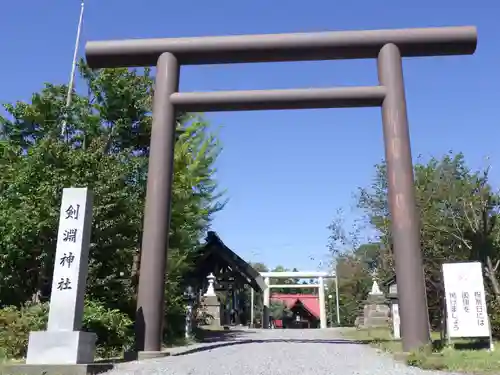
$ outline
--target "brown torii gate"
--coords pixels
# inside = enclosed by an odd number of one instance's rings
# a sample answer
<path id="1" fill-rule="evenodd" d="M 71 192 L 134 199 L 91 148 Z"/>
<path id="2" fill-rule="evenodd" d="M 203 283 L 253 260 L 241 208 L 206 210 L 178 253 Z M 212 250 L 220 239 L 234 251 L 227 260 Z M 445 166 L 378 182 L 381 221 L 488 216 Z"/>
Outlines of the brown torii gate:
<path id="1" fill-rule="evenodd" d="M 429 327 L 420 241 L 419 220 L 415 200 L 414 183 L 401 57 L 409 57 L 474 54 L 477 43 L 477 28 L 468 26 L 433 28 L 256 35 L 101 41 L 89 41 L 86 46 L 87 62 L 91 68 L 135 67 L 156 66 L 157 70 L 153 108 L 153 116 L 138 295 L 136 326 L 136 349 L 148 356 L 160 355 L 162 334 L 166 256 L 170 221 L 173 156 L 176 122 L 176 111 L 230 111 L 320 108 L 370 107 L 381 106 L 388 184 L 388 195 L 391 217 L 396 272 L 400 297 L 400 309 L 404 350 L 409 351 L 429 342 Z M 178 92 L 180 69 L 181 65 L 352 59 L 377 58 L 379 86 L 274 90 L 200 92 Z"/>

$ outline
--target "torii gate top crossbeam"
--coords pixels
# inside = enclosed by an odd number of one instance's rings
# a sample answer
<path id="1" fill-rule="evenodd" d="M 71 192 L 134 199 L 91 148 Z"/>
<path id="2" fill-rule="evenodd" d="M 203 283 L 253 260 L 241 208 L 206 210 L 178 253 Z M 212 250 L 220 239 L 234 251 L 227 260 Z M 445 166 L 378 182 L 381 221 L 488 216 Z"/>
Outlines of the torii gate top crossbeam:
<path id="1" fill-rule="evenodd" d="M 116 40 L 112 41 L 91 41 L 86 44 L 86 54 L 87 62 L 91 68 L 105 68 L 154 66 L 162 53 L 169 52 L 175 55 L 181 65 L 221 64 L 234 63 L 301 61 L 376 58 L 383 46 L 390 43 L 397 45 L 403 57 L 457 55 L 473 54 L 477 44 L 477 29 L 471 25 L 463 27 L 448 27 L 325 32 L 282 34 L 223 36 L 147 39 Z"/>
<path id="2" fill-rule="evenodd" d="M 282 272 L 278 271 L 273 272 L 260 272 L 261 277 L 280 278 L 320 278 L 320 277 L 324 278 L 335 277 L 335 275 L 331 273 L 319 271 L 284 271 Z"/>

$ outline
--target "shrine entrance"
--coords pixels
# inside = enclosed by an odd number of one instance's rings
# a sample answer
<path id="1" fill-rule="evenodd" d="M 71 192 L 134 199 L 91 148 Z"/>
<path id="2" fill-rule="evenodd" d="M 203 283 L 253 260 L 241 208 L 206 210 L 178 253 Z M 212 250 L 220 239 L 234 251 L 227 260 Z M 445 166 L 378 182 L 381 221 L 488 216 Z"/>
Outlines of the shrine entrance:
<path id="1" fill-rule="evenodd" d="M 87 42 L 86 47 L 87 64 L 92 68 L 134 67 L 157 66 L 153 109 L 153 117 L 142 245 L 136 321 L 136 350 L 148 352 L 148 356 L 161 355 L 166 257 L 170 220 L 171 194 L 176 122 L 176 111 L 190 112 L 362 107 L 381 107 L 388 185 L 388 199 L 392 221 L 391 229 L 400 298 L 400 310 L 404 351 L 411 351 L 429 342 L 428 315 L 420 246 L 420 235 L 413 180 L 413 173 L 402 66 L 402 57 L 474 54 L 477 43 L 476 27 L 444 27 L 435 28 L 258 35 L 103 41 Z M 181 65 L 245 63 L 291 61 L 357 59 L 377 58 L 379 86 L 305 89 L 201 92 L 178 92 Z"/>
<path id="2" fill-rule="evenodd" d="M 261 272 L 260 274 L 264 279 L 266 287 L 263 294 L 263 328 L 269 328 L 269 308 L 272 297 L 271 293 L 273 289 L 295 289 L 299 288 L 316 289 L 318 290 L 318 317 L 320 321 L 320 328 L 327 328 L 327 326 L 325 292 L 325 278 L 334 278 L 337 292 L 338 290 L 338 281 L 336 275 L 332 275 L 326 272 L 312 272 L 290 271 L 286 271 L 282 272 Z M 290 278 L 299 279 L 301 278 L 316 279 L 318 283 L 314 284 L 272 284 L 270 279 L 288 279 Z M 253 306 L 254 295 L 252 292 L 251 297 L 251 306 Z M 339 310 L 338 299 L 337 300 L 337 315 Z M 253 309 L 251 314 L 253 322 Z"/>

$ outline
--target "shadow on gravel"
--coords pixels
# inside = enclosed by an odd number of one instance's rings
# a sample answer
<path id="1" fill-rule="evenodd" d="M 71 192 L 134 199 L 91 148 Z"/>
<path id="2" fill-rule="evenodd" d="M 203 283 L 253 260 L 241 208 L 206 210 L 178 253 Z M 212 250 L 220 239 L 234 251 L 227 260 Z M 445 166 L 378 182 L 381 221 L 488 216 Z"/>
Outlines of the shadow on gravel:
<path id="1" fill-rule="evenodd" d="M 221 342 L 233 340 L 238 339 L 238 337 L 245 335 L 254 334 L 254 332 L 247 330 L 240 330 L 234 329 L 226 330 L 222 329 L 218 330 L 214 330 L 200 329 L 194 330 L 194 335 L 197 342 L 204 343 Z"/>
<path id="2" fill-rule="evenodd" d="M 216 343 L 213 345 L 209 345 L 201 347 L 191 349 L 178 353 L 171 355 L 174 356 L 181 356 L 220 348 L 239 345 L 255 344 L 276 343 L 300 343 L 323 344 L 353 344 L 357 345 L 361 344 L 360 342 L 351 340 L 339 339 L 290 339 L 242 339 L 237 341 L 223 342 Z"/>
<path id="3" fill-rule="evenodd" d="M 123 358 L 110 358 L 108 359 L 103 359 L 95 360 L 94 363 L 97 364 L 117 364 L 130 362 L 131 360 Z"/>

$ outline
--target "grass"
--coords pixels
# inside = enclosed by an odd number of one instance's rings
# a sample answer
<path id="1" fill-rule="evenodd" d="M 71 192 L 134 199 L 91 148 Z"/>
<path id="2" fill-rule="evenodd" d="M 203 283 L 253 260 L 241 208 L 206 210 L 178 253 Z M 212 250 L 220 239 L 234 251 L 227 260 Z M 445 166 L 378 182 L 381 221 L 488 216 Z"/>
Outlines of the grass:
<path id="1" fill-rule="evenodd" d="M 404 360 L 409 365 L 419 367 L 424 369 L 441 370 L 447 370 L 455 372 L 462 372 L 476 374 L 498 374 L 500 366 L 500 347 L 497 346 L 497 351 L 491 352 L 488 350 L 489 346 L 488 342 L 462 339 L 452 341 L 452 345 L 448 346 L 442 344 L 437 333 L 432 333 L 432 345 L 412 353 L 403 353 L 402 344 L 399 340 L 394 340 L 389 329 L 382 328 L 372 329 L 361 329 L 349 328 L 342 331 L 343 335 L 347 338 L 352 339 L 371 346 L 383 351 L 391 353 L 398 359 Z"/>
<path id="2" fill-rule="evenodd" d="M 24 359 L 12 359 L 8 358 L 5 356 L 3 351 L 1 347 L 0 350 L 0 365 L 5 364 L 20 363 L 24 363 Z"/>

